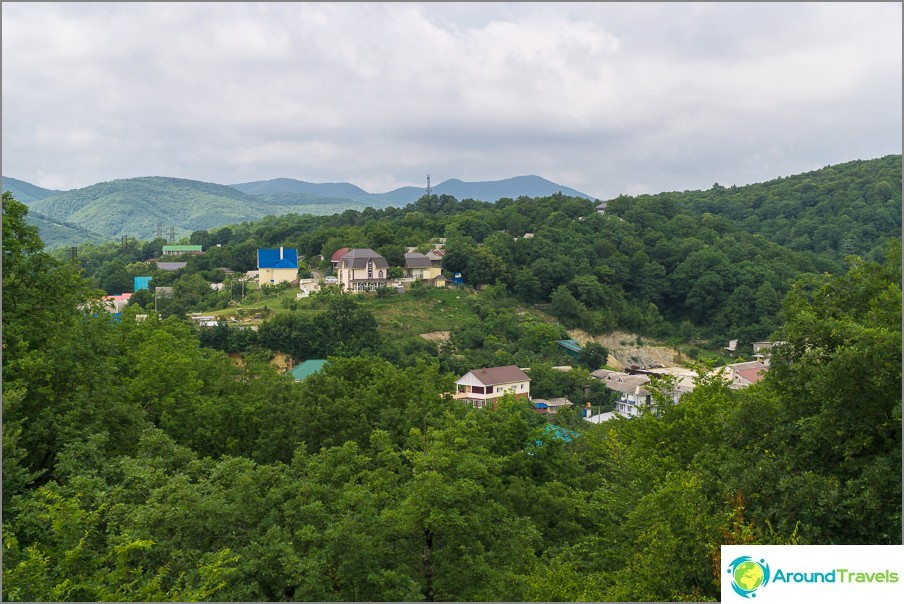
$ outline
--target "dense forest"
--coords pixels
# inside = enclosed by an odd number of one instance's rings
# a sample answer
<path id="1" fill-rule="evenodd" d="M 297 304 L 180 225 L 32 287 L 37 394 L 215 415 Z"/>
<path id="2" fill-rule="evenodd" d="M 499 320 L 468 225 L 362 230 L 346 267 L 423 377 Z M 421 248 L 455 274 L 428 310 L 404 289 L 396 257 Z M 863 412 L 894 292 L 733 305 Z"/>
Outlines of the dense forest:
<path id="1" fill-rule="evenodd" d="M 776 183 L 790 189 L 772 224 L 759 192 L 728 191 L 725 207 L 705 201 L 722 191 L 612 199 L 603 215 L 587 200 L 559 195 L 487 203 L 427 195 L 411 206 L 322 216 L 272 217 L 190 236 L 208 251 L 177 273 L 153 273 L 153 284 L 174 286 L 174 302 L 159 312 L 139 295 L 117 322 L 99 308 L 100 295 L 131 290 L 133 276 L 148 275 L 144 260 L 160 256 L 163 239 L 83 247 L 75 260 L 48 254 L 22 203 L 3 195 L 3 586 L 4 600 L 425 601 L 612 601 L 717 600 L 721 543 L 901 544 L 901 324 L 900 161 L 899 157 L 834 167 L 826 175 L 848 184 L 831 186 L 813 174 Z M 596 425 L 564 413 L 556 430 L 526 402 L 507 397 L 496 409 L 474 409 L 449 399 L 455 377 L 475 364 L 532 363 L 532 390 L 548 396 L 579 391 L 600 358 L 583 358 L 569 375 L 550 369 L 566 326 L 600 333 L 617 328 L 674 340 L 700 338 L 781 339 L 765 379 L 739 391 L 701 371 L 696 388 L 674 406 L 657 393 L 660 413 Z M 406 246 L 424 246 L 437 237 L 446 237 L 446 271 L 461 271 L 468 286 L 486 287 L 469 299 L 447 346 L 387 334 L 361 299 L 328 292 L 267 319 L 252 337 L 223 326 L 201 331 L 183 318 L 188 311 L 222 308 L 243 299 L 234 284 L 217 293 L 206 282 L 229 279 L 220 269 L 252 270 L 257 246 L 295 246 L 315 269 L 340 246 L 372 246 L 397 267 Z M 784 233 L 778 213 L 803 215 L 832 196 L 851 196 L 844 232 L 860 233 L 856 246 L 803 229 Z M 322 354 L 331 360 L 321 371 L 298 383 L 273 368 L 269 357 L 276 350 L 301 358 Z M 898 164 L 887 190 L 858 174 L 882 163 Z M 453 303 L 430 292 L 410 292 L 422 304 Z M 372 303 L 401 304 L 404 298 L 375 294 Z M 541 321 L 527 310 L 540 309 L 558 322 Z M 237 364 L 227 352 L 248 351 Z"/>

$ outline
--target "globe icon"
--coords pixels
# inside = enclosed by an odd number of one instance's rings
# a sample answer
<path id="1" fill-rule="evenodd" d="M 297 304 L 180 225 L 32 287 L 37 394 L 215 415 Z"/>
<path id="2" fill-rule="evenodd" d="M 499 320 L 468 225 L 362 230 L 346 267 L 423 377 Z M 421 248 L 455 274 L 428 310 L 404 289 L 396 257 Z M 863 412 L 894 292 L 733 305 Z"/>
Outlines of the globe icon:
<path id="1" fill-rule="evenodd" d="M 733 575 L 734 582 L 745 591 L 751 592 L 755 590 L 763 584 L 764 580 L 764 573 L 762 567 L 752 560 L 748 560 L 736 566 Z"/>

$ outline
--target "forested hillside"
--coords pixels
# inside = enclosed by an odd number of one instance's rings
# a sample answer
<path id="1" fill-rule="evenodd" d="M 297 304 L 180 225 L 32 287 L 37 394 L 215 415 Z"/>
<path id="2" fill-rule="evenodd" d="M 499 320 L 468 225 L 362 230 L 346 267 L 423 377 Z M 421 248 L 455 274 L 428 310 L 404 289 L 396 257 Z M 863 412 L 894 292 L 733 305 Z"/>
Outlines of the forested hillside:
<path id="1" fill-rule="evenodd" d="M 152 239 L 161 225 L 168 236 L 171 227 L 178 237 L 187 236 L 193 230 L 220 226 L 232 221 L 238 222 L 252 218 L 259 218 L 270 213 L 263 203 L 230 187 L 188 180 L 159 177 L 147 177 L 111 181 L 53 195 L 30 203 L 31 209 L 55 221 L 68 223 L 85 228 L 111 239 L 119 239 L 124 236 L 143 239 Z"/>
<path id="2" fill-rule="evenodd" d="M 440 232 L 448 238 L 448 257 L 475 284 L 496 284 L 478 296 L 488 333 L 518 333 L 509 299 L 542 303 L 564 320 L 602 329 L 606 321 L 657 325 L 671 317 L 708 331 L 728 318 L 729 298 L 742 286 L 773 301 L 743 319 L 755 333 L 768 327 L 783 342 L 764 381 L 742 391 L 705 377 L 677 406 L 660 399 L 661 413 L 596 425 L 578 420 L 566 439 L 524 401 L 506 398 L 497 409 L 474 409 L 447 398 L 456 376 L 428 354 L 397 363 L 387 358 L 372 320 L 352 295 L 320 298 L 317 320 L 335 346 L 324 369 L 300 383 L 274 371 L 265 355 L 247 355 L 241 365 L 204 343 L 179 313 L 137 321 L 138 306 L 126 310 L 120 323 L 88 306 L 100 293 L 75 265 L 47 255 L 23 205 L 3 194 L 3 585 L 5 600 L 104 601 L 381 601 L 626 601 L 717 600 L 720 543 L 882 544 L 901 543 L 901 239 L 882 233 L 886 252 L 882 260 L 852 258 L 844 264 L 807 252 L 794 252 L 742 231 L 727 218 L 644 204 L 598 216 L 585 200 L 560 196 L 486 204 L 427 196 L 405 210 L 349 212 L 333 217 L 292 217 L 191 234 L 210 251 L 192 261 L 190 280 L 215 267 L 249 262 L 244 254 L 259 245 L 295 245 L 310 259 L 344 245 L 367 244 L 391 252 L 406 243 L 418 245 Z M 90 264 L 108 253 L 100 246 L 84 262 L 101 280 L 118 269 Z M 120 255 L 151 253 L 159 241 L 120 246 Z"/>
<path id="3" fill-rule="evenodd" d="M 901 155 L 891 155 L 879 159 L 864 161 L 860 160 L 827 167 L 811 172 L 747 186 L 726 188 L 716 184 L 710 190 L 672 193 L 634 198 L 625 196 L 613 201 L 610 206 L 615 212 L 629 212 L 639 205 L 674 204 L 701 214 L 706 213 L 727 218 L 749 233 L 762 235 L 771 241 L 795 250 L 827 254 L 840 260 L 851 254 L 879 258 L 884 250 L 883 237 L 891 235 L 900 237 L 902 217 Z"/>

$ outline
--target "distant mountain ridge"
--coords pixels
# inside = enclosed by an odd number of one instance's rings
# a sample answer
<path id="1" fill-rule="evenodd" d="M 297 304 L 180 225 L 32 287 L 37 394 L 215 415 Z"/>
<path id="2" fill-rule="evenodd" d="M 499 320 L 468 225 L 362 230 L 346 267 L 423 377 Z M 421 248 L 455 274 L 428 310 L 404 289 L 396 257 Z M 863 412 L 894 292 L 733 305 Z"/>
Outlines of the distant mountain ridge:
<path id="1" fill-rule="evenodd" d="M 359 202 L 372 202 L 376 208 L 394 204 L 406 205 L 416 201 L 426 193 L 426 188 L 409 186 L 382 193 L 370 193 L 354 185 L 347 183 L 326 183 L 320 184 L 286 178 L 280 178 L 229 185 L 249 195 L 262 196 L 281 194 L 301 194 L 327 198 L 344 198 Z M 431 188 L 432 193 L 438 195 L 450 195 L 458 199 L 472 199 L 488 202 L 495 202 L 502 198 L 533 197 L 543 197 L 559 192 L 565 195 L 589 199 L 594 199 L 585 193 L 555 183 L 538 176 L 528 175 L 495 181 L 466 182 L 458 179 L 450 179 L 442 182 Z"/>
<path id="2" fill-rule="evenodd" d="M 30 207 L 29 221 L 37 226 L 48 250 L 76 244 L 80 241 L 116 240 L 125 236 L 146 240 L 154 239 L 162 228 L 164 236 L 180 239 L 197 230 L 208 230 L 223 226 L 261 219 L 265 216 L 291 213 L 321 215 L 334 214 L 350 209 L 361 211 L 368 207 L 379 209 L 391 206 L 401 207 L 418 200 L 427 191 L 416 187 L 405 187 L 382 194 L 373 194 L 349 183 L 313 183 L 287 178 L 228 185 L 183 179 L 155 176 L 113 180 L 70 191 L 52 191 L 4 175 L 2 188 Z M 469 183 L 454 179 L 439 184 L 432 190 L 435 194 L 493 202 L 504 197 L 541 197 L 560 191 L 564 194 L 591 199 L 587 195 L 535 176 L 523 176 L 505 180 Z"/>
<path id="3" fill-rule="evenodd" d="M 4 192 L 8 191 L 12 193 L 15 199 L 25 204 L 45 198 L 55 194 L 61 193 L 61 191 L 53 190 L 42 188 L 27 182 L 4 176 L 0 178 L 2 181 L 2 189 Z"/>

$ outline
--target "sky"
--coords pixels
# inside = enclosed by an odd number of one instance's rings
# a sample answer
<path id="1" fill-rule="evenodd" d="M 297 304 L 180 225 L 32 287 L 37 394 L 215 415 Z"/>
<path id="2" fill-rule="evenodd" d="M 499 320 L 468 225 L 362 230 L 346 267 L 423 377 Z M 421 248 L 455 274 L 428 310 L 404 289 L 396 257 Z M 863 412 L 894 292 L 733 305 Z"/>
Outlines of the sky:
<path id="1" fill-rule="evenodd" d="M 2 174 L 46 188 L 67 190 L 121 178 L 162 175 L 228 185 L 283 177 L 313 182 L 350 182 L 374 194 L 447 180 L 484 181 L 534 174 L 597 198 L 751 184 L 859 159 L 902 153 L 902 3 L 544 3 L 58 3 L 2 2 Z"/>

